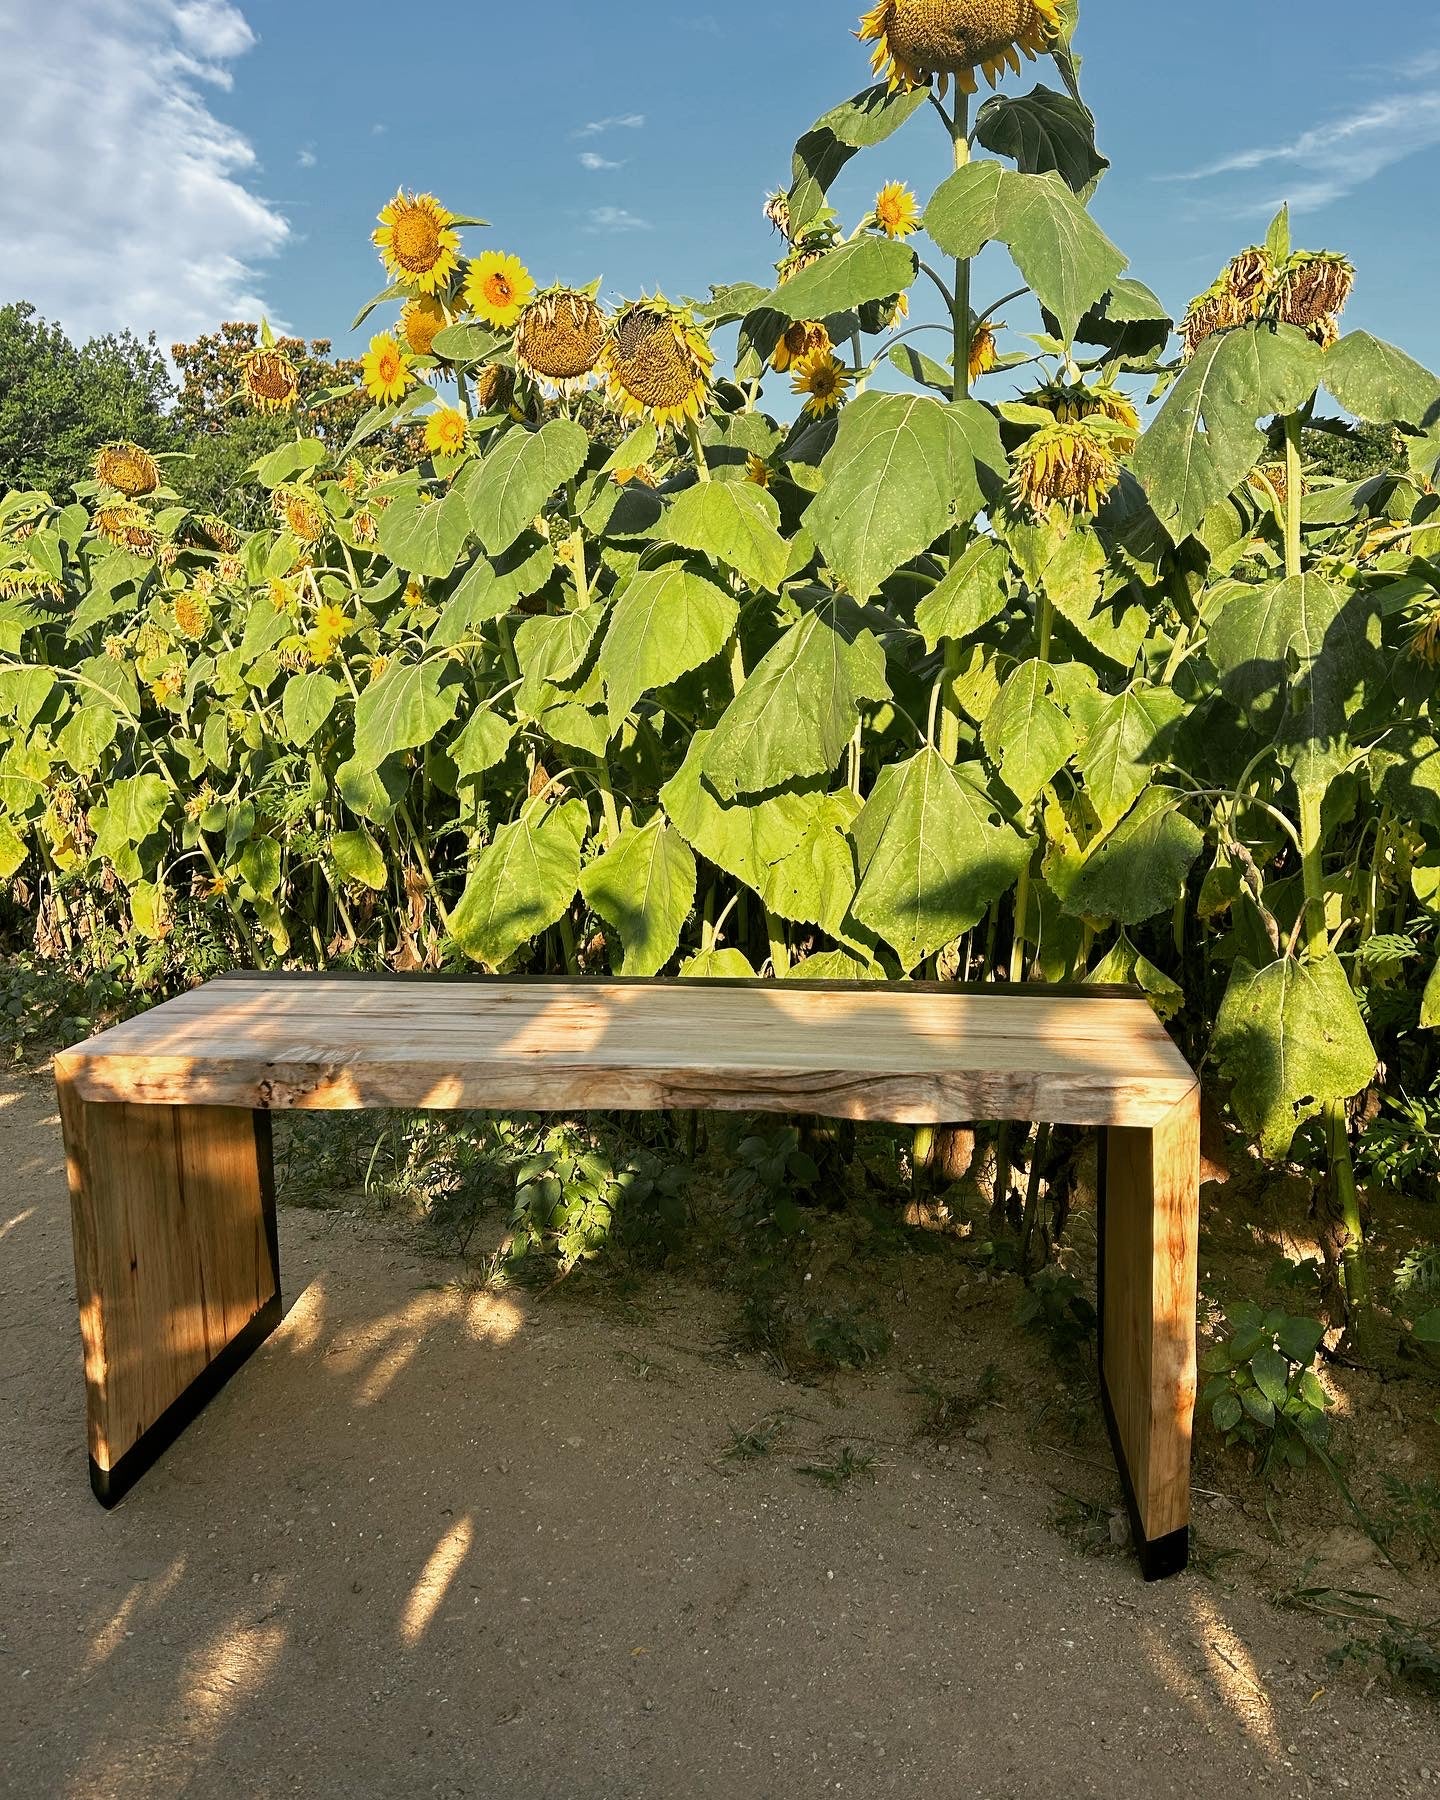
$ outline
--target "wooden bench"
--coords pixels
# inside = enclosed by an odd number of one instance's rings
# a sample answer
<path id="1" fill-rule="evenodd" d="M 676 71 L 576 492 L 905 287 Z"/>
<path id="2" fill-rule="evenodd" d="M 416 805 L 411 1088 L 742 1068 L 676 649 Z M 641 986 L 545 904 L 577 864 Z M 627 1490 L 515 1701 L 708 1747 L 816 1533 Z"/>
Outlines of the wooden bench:
<path id="1" fill-rule="evenodd" d="M 1101 1395 L 1143 1568 L 1152 1580 L 1186 1565 L 1193 1405 L 1199 1152 L 1197 1080 L 1143 998 L 1119 989 L 536 980 L 237 975 L 215 980 L 66 1052 L 55 1062 L 71 1194 L 93 1491 L 112 1506 L 282 1319 L 269 1125 L 272 1111 L 396 1108 L 538 1111 L 701 1109 L 797 1113 L 915 1125 L 1002 1119 L 1102 1127 L 1099 1284 Z"/>

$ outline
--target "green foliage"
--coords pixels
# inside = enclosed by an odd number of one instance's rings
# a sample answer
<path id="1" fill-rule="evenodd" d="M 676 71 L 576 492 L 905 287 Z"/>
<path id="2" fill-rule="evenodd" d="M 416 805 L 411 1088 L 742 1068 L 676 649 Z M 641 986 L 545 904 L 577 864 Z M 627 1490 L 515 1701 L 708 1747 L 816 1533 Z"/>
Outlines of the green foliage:
<path id="1" fill-rule="evenodd" d="M 1284 1466 L 1302 1468 L 1311 1454 L 1324 1454 L 1329 1438 L 1329 1398 L 1313 1369 L 1325 1331 L 1322 1322 L 1242 1302 L 1229 1312 L 1230 1337 L 1206 1351 L 1200 1366 L 1210 1376 L 1199 1398 L 1228 1447 L 1242 1443 L 1256 1452 L 1262 1473 L 1269 1475 Z"/>
<path id="2" fill-rule="evenodd" d="M 649 1208 L 651 1230 L 645 1234 L 661 1244 L 684 1217 L 678 1170 L 668 1169 L 654 1153 L 640 1151 L 619 1164 L 584 1133 L 567 1123 L 545 1132 L 535 1153 L 524 1160 L 516 1170 L 514 1207 L 511 1218 L 511 1255 L 517 1258 L 538 1255 L 553 1259 L 562 1275 L 598 1256 L 615 1234 L 623 1232 L 627 1215 Z"/>
<path id="3" fill-rule="evenodd" d="M 1073 1369 L 1080 1351 L 1094 1344 L 1098 1320 L 1095 1308 L 1074 1277 L 1067 1272 L 1053 1266 L 1041 1270 L 1028 1284 L 1017 1305 L 1016 1321 L 1041 1338 L 1058 1365 Z"/>

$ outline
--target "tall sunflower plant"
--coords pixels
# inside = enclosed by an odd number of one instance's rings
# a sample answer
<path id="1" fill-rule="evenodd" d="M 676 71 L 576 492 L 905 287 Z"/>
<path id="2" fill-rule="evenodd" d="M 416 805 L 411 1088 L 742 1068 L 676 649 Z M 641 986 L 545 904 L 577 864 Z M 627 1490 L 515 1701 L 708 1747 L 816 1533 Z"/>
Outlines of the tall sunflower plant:
<path id="1" fill-rule="evenodd" d="M 805 132 L 766 214 L 780 241 L 774 269 L 691 298 L 607 295 L 580 270 L 544 285 L 504 241 L 467 246 L 472 221 L 405 189 L 383 206 L 373 239 L 391 281 L 355 322 L 375 322 L 361 374 L 371 407 L 338 452 L 304 430 L 253 468 L 271 523 L 247 534 L 185 509 L 141 450 L 111 446 L 77 495 L 0 498 L 0 879 L 37 947 L 82 966 L 128 956 L 156 982 L 234 961 L 814 980 L 1122 980 L 1138 984 L 1211 1071 L 1262 1156 L 1309 1160 L 1331 1205 L 1335 1311 L 1361 1329 L 1370 1297 L 1350 1138 L 1380 1066 L 1412 1090 L 1440 1014 L 1435 958 L 1440 897 L 1440 727 L 1431 717 L 1440 628 L 1436 574 L 1440 383 L 1397 349 L 1339 325 L 1355 273 L 1341 255 L 1294 249 L 1283 217 L 1174 323 L 1088 211 L 1106 167 L 1080 87 L 1075 0 L 882 0 L 856 26 L 876 79 Z M 880 162 L 901 129 L 934 143 L 937 185 L 923 200 L 879 167 L 873 205 L 847 228 L 831 204 L 834 181 L 863 152 Z M 1000 1136 L 996 1201 L 1039 1247 L 1045 1141 Z M 1358 419 L 1391 432 L 1393 468 L 1355 484 L 1324 474 L 1323 445 Z M 298 383 L 267 339 L 243 383 L 256 408 L 294 412 Z M 946 1166 L 945 1142 L 920 1134 L 911 1162 Z M 977 270 L 1010 260 L 1014 277 L 981 294 Z"/>

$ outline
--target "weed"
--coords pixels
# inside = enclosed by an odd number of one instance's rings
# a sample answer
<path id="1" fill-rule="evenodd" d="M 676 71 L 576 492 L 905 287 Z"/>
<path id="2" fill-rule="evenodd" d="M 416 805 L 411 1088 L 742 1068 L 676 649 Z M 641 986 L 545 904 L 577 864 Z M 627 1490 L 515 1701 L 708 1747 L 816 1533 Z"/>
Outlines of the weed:
<path id="1" fill-rule="evenodd" d="M 876 1460 L 872 1453 L 844 1445 L 834 1456 L 826 1460 L 798 1465 L 797 1472 L 836 1492 L 858 1477 L 871 1474 Z"/>

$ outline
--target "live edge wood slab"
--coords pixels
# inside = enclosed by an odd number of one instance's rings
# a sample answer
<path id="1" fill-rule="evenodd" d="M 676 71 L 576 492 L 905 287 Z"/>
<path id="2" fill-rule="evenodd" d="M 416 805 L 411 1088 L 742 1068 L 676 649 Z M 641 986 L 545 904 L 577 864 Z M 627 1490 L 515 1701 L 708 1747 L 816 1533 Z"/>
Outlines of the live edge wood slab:
<path id="1" fill-rule="evenodd" d="M 585 981 L 234 974 L 211 982 L 65 1052 L 55 1064 L 67 1156 L 87 1397 L 92 1488 L 104 1505 L 116 1503 L 282 1318 L 269 1126 L 272 1111 L 395 1108 L 545 1111 L 699 1109 L 798 1113 L 909 1124 L 1039 1120 L 1101 1129 L 1099 1313 L 1102 1398 L 1144 1574 L 1154 1580 L 1187 1563 L 1191 1431 L 1194 1402 L 1199 1143 L 1197 1080 L 1143 998 L 1124 990 L 1090 988 Z"/>

